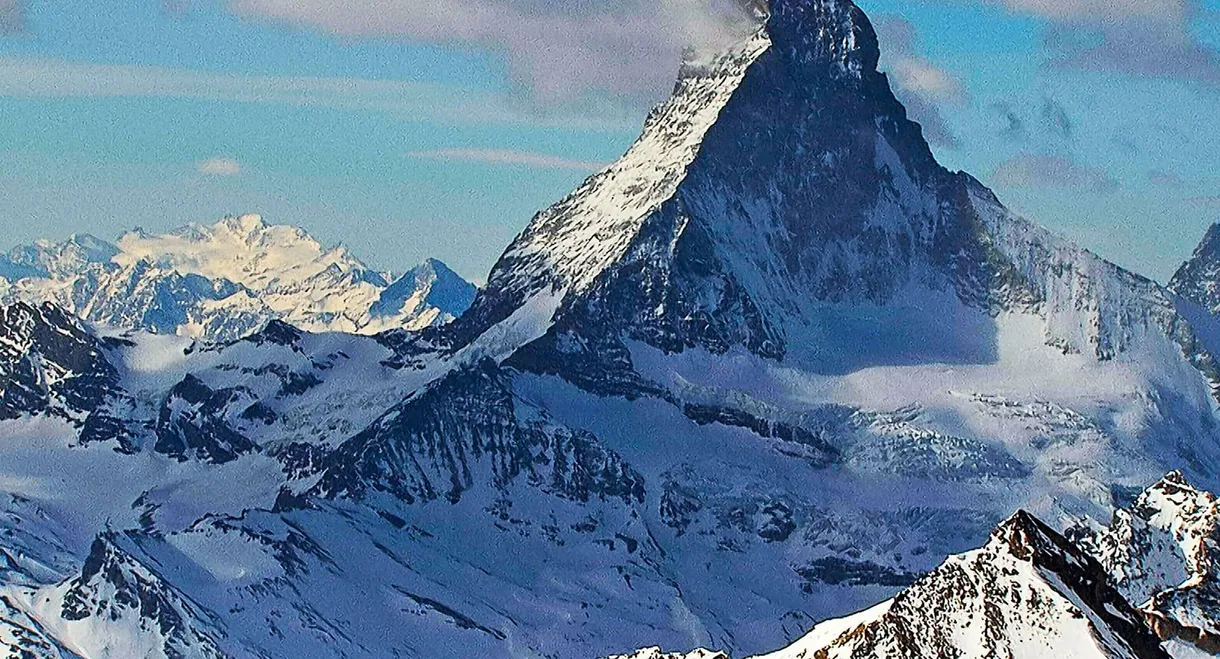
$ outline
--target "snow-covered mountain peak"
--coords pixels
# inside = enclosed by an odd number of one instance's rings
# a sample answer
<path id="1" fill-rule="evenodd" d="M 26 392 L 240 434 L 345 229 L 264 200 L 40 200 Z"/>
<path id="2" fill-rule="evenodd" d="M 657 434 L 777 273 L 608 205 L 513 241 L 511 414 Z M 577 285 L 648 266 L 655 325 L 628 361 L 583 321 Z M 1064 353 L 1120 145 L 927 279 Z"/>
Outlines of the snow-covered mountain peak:
<path id="1" fill-rule="evenodd" d="M 1022 509 L 997 526 L 991 535 L 986 549 L 998 554 L 1007 553 L 1020 560 L 1036 562 L 1053 557 L 1060 558 L 1076 550 L 1056 532 L 1027 512 Z"/>
<path id="2" fill-rule="evenodd" d="M 127 233 L 118 240 L 120 252 L 113 260 L 121 266 L 145 259 L 171 267 L 183 274 L 197 274 L 213 279 L 226 279 L 258 291 L 300 284 L 336 265 L 344 272 L 357 271 L 373 273 L 361 262 L 343 249 L 325 249 L 322 244 L 300 228 L 286 225 L 268 225 L 257 215 L 229 216 L 212 225 L 193 225 L 161 235 Z"/>
<path id="3" fill-rule="evenodd" d="M 488 292 L 478 310 L 477 332 L 503 320 L 530 299 L 551 298 L 554 302 L 538 312 L 549 317 L 567 292 L 585 289 L 624 254 L 649 217 L 674 194 L 696 156 L 707 132 L 739 85 L 749 67 L 771 44 L 763 31 L 743 43 L 702 63 L 684 65 L 672 97 L 649 114 L 640 137 L 616 163 L 585 181 L 574 193 L 535 216 L 528 228 L 511 243 L 489 276 Z"/>
<path id="4" fill-rule="evenodd" d="M 670 353 L 702 348 L 721 355 L 738 347 L 761 357 L 801 363 L 816 370 L 837 371 L 880 362 L 925 360 L 973 363 L 995 361 L 996 317 L 1004 315 L 1036 317 L 1046 345 L 1108 361 L 1145 343 L 1170 344 L 1205 373 L 1214 361 L 1162 289 L 1010 213 L 988 189 L 967 174 L 950 172 L 937 163 L 926 140 L 877 69 L 878 39 L 866 15 L 849 0 L 788 0 L 774 3 L 764 29 L 713 59 L 684 65 L 672 97 L 649 116 L 641 136 L 622 158 L 555 205 L 539 213 L 503 254 L 455 335 L 457 347 L 473 345 L 472 353 L 505 359 L 527 344 L 536 348 L 530 362 L 558 371 L 572 359 L 556 356 L 563 346 L 598 345 L 600 353 L 628 338 Z M 977 327 L 979 332 L 958 332 L 947 327 Z"/>
<path id="5" fill-rule="evenodd" d="M 1140 608 L 1163 638 L 1175 639 L 1210 652 L 1220 651 L 1220 503 L 1214 494 L 1194 487 L 1179 472 L 1174 472 L 1144 491 L 1129 508 L 1116 511 L 1109 526 L 1082 539 L 1082 545 L 1101 562 L 1118 588 L 1128 600 Z"/>
<path id="6" fill-rule="evenodd" d="M 765 354 L 783 352 L 778 325 L 809 299 L 850 292 L 844 288 L 884 288 L 864 292 L 889 295 L 909 277 L 911 233 L 929 234 L 939 202 L 926 189 L 941 171 L 876 68 L 876 37 L 865 15 L 848 0 L 789 0 L 772 4 L 766 26 L 723 53 L 684 64 L 672 97 L 650 115 L 638 140 L 620 160 L 534 219 L 493 268 L 485 294 L 475 304 L 466 331 L 479 334 L 524 309 L 535 319 L 530 325 L 548 328 L 556 312 L 576 298 L 610 294 L 594 290 L 616 283 L 641 289 L 617 294 L 635 302 L 635 322 L 684 326 L 651 330 L 665 334 L 688 334 L 692 329 L 711 336 L 691 337 L 685 343 L 743 343 Z M 856 235 L 842 235 L 842 244 L 820 245 L 838 234 L 885 233 L 862 240 Z M 873 267 L 879 256 L 857 252 L 865 248 L 901 262 Z M 866 209 L 881 205 L 886 218 L 870 217 Z M 811 223 L 825 222 L 828 231 L 811 231 Z M 740 315 L 774 315 L 770 322 Z M 916 214 L 909 226 L 901 214 Z"/>
<path id="7" fill-rule="evenodd" d="M 978 659 L 1002 656 L 1017 659 L 1033 659 L 1050 656 L 1145 659 L 1168 658 L 1140 614 L 1109 585 L 1102 566 L 1062 536 L 1031 515 L 1021 511 L 997 527 L 985 548 L 949 558 L 944 564 L 889 601 L 851 617 L 822 623 L 790 647 L 760 659 L 811 659 L 951 657 Z"/>
<path id="8" fill-rule="evenodd" d="M 27 277 L 55 277 L 70 276 L 95 263 L 106 263 L 118 253 L 118 248 L 114 245 L 89 234 L 73 234 L 64 241 L 42 239 L 36 240 L 33 244 L 15 247 L 7 254 L 0 257 L 0 277 L 11 280 Z"/>
<path id="9" fill-rule="evenodd" d="M 245 214 L 237 216 L 228 216 L 220 222 L 228 229 L 236 233 L 242 233 L 248 235 L 252 235 L 256 232 L 266 227 L 261 215 L 257 214 Z"/>
<path id="10" fill-rule="evenodd" d="M 15 249 L 0 261 L 0 300 L 50 301 L 89 320 L 119 327 L 189 335 L 215 341 L 233 341 L 273 318 L 283 319 L 310 331 L 338 331 L 370 333 L 402 328 L 414 330 L 451 321 L 468 307 L 475 288 L 435 260 L 416 269 L 425 275 L 405 278 L 391 289 L 390 275 L 370 268 L 342 245 L 328 248 L 299 227 L 268 224 L 259 214 L 228 216 L 211 225 L 193 224 L 161 234 L 138 230 L 125 233 L 114 245 L 83 234 L 62 242 L 43 241 Z"/>

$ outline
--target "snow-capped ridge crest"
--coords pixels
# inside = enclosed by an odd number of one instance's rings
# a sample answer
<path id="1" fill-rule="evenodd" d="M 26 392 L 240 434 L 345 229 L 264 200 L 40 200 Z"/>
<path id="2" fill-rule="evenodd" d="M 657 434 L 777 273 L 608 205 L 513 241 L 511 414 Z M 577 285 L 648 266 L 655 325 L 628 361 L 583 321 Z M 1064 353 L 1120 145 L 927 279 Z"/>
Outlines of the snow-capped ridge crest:
<path id="1" fill-rule="evenodd" d="M 211 616 L 135 556 L 139 553 L 136 542 L 123 533 L 108 530 L 96 536 L 79 575 L 53 589 L 49 601 L 58 602 L 62 610 L 61 633 L 81 639 L 91 656 L 129 656 L 134 652 L 143 652 L 142 656 L 193 657 L 200 659 L 220 659 L 228 655 L 218 647 L 218 635 L 213 628 Z M 126 627 L 131 634 L 127 638 L 95 633 L 107 627 Z"/>
<path id="2" fill-rule="evenodd" d="M 1025 510 L 1020 510 L 998 526 L 992 533 L 989 545 L 1007 551 L 1017 558 L 1023 560 L 1032 560 L 1037 556 L 1049 553 L 1058 554 L 1071 551 L 1069 544 L 1059 541 L 1058 534 Z"/>
<path id="3" fill-rule="evenodd" d="M 1220 503 L 1214 494 L 1196 487 L 1180 472 L 1175 470 L 1139 494 L 1131 507 L 1115 511 L 1109 526 L 1084 536 L 1080 544 L 1100 561 L 1120 592 L 1137 607 L 1161 638 L 1186 643 L 1210 653 L 1220 652 Z"/>
<path id="4" fill-rule="evenodd" d="M 948 558 L 941 566 L 887 602 L 849 618 L 823 623 L 791 647 L 760 659 L 879 657 L 915 658 L 933 656 L 949 656 L 978 659 L 1000 656 L 1031 658 L 1064 651 L 1072 656 L 1117 659 L 1167 659 L 1168 655 L 1138 612 L 1110 585 L 1101 564 L 1032 515 L 1021 510 L 996 528 L 984 548 Z"/>
<path id="5" fill-rule="evenodd" d="M 318 332 L 336 331 L 369 334 L 400 328 L 415 330 L 446 323 L 465 311 L 475 288 L 444 267 L 446 277 L 411 279 L 391 289 L 390 274 L 370 268 L 343 245 L 327 248 L 300 227 L 269 223 L 257 214 L 229 215 L 212 224 L 191 224 L 159 235 L 140 230 L 127 232 L 112 244 L 82 235 L 57 244 L 46 241 L 15 249 L 0 260 L 0 301 L 50 301 L 90 321 L 121 328 L 140 329 L 160 334 L 180 334 L 215 342 L 227 342 L 242 337 L 273 318 L 282 318 L 306 330 Z M 428 271 L 441 272 L 442 268 L 425 264 Z M 441 281 L 433 296 L 432 285 Z"/>

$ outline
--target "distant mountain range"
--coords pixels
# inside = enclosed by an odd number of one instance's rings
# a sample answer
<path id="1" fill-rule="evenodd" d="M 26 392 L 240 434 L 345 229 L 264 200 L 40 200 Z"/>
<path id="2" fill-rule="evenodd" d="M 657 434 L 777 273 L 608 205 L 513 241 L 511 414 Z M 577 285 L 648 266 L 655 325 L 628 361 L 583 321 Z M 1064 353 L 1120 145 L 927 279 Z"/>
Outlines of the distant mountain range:
<path id="1" fill-rule="evenodd" d="M 114 245 L 89 235 L 76 235 L 63 242 L 42 241 L 15 248 L 0 258 L 0 301 L 51 302 L 89 321 L 162 334 L 179 334 L 214 341 L 234 340 L 252 332 L 272 319 L 281 319 L 308 330 L 374 333 L 390 329 L 416 329 L 448 322 L 466 310 L 477 289 L 438 260 L 428 260 L 392 282 L 390 274 L 373 271 L 342 247 L 327 249 L 298 227 L 266 225 L 258 215 L 227 217 L 210 226 L 192 225 L 158 236 L 137 230 L 123 235 Z"/>

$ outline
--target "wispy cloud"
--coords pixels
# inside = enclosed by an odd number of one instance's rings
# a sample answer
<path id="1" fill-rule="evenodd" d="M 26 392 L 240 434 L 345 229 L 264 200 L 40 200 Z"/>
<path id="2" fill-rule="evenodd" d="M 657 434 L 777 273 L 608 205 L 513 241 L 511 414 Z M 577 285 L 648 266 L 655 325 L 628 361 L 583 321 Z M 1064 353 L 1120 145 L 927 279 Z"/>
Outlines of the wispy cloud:
<path id="1" fill-rule="evenodd" d="M 196 167 L 198 173 L 205 175 L 212 176 L 230 177 L 239 175 L 242 171 L 242 166 L 236 159 L 229 157 L 212 157 L 204 160 L 198 163 Z"/>
<path id="2" fill-rule="evenodd" d="M 22 2 L 19 0 L 0 0 L 0 33 L 20 31 L 23 27 L 24 9 Z"/>
<path id="3" fill-rule="evenodd" d="M 1053 62 L 1056 66 L 1075 69 L 1118 72 L 1138 76 L 1179 79 L 1220 86 L 1220 54 L 1200 40 L 1191 23 L 1206 10 L 1200 0 L 974 0 L 990 4 L 1001 5 L 1015 12 L 1039 16 L 1052 22 L 1054 27 L 1048 33 L 1047 45 L 1055 55 Z"/>
<path id="4" fill-rule="evenodd" d="M 1108 193 L 1118 188 L 1118 182 L 1104 170 L 1079 163 L 1068 156 L 1022 153 L 999 165 L 993 173 L 992 182 L 1000 186 L 1080 189 L 1096 193 Z"/>
<path id="5" fill-rule="evenodd" d="M 1184 186 L 1185 182 L 1180 175 L 1169 171 L 1158 169 L 1152 169 L 1147 174 L 1147 181 L 1153 185 L 1166 188 L 1180 188 Z"/>
<path id="6" fill-rule="evenodd" d="M 511 165 L 553 169 L 563 169 L 592 172 L 606 167 L 605 163 L 572 159 L 530 152 L 488 149 L 437 149 L 439 150 L 409 152 L 408 157 L 424 159 L 456 161 L 475 162 L 503 165 Z"/>
<path id="7" fill-rule="evenodd" d="M 1213 210 L 1220 211 L 1220 195 L 1206 195 L 1193 197 L 1186 200 L 1188 204 L 1208 210 Z"/>
<path id="8" fill-rule="evenodd" d="M 942 111 L 942 105 L 963 105 L 970 100 L 966 88 L 957 75 L 939 66 L 918 53 L 918 36 L 914 25 L 902 18 L 887 17 L 876 24 L 880 38 L 885 45 L 882 68 L 889 72 L 894 83 L 896 94 L 906 107 L 911 118 L 923 125 L 925 136 L 932 144 L 949 148 L 961 147 L 960 140 L 951 128 Z"/>
<path id="9" fill-rule="evenodd" d="M 1000 135 L 1010 140 L 1019 141 L 1024 139 L 1027 135 L 1026 125 L 1024 120 L 1012 105 L 1006 102 L 996 102 L 990 106 L 992 111 L 999 116 L 1002 122 L 999 132 Z"/>
<path id="10" fill-rule="evenodd" d="M 1067 140 L 1072 139 L 1075 129 L 1075 124 L 1064 106 L 1050 97 L 1046 97 L 1043 102 L 1041 114 L 1044 125 L 1053 134 Z"/>
<path id="11" fill-rule="evenodd" d="M 0 58 L 0 96 L 35 98 L 125 97 L 173 98 L 375 111 L 418 121 L 446 124 L 521 124 L 597 130 L 635 129 L 637 121 L 624 114 L 593 116 L 563 108 L 542 108 L 504 94 L 481 93 L 455 86 L 354 78 L 291 76 L 242 76 L 153 66 L 85 64 L 53 59 Z"/>
<path id="12" fill-rule="evenodd" d="M 1164 16 L 1181 16 L 1188 12 L 1191 4 L 1190 0 L 988 0 L 994 4 L 1003 4 L 1012 9 L 1055 19 L 1065 20 L 1072 19 L 1082 20 L 1104 19 L 1112 21 L 1145 18 L 1156 18 Z"/>
<path id="13" fill-rule="evenodd" d="M 511 71 L 518 80 L 529 84 L 542 98 L 558 99 L 594 90 L 623 94 L 655 94 L 669 87 L 683 47 L 694 45 L 718 45 L 753 29 L 755 0 L 350 0 L 229 0 L 229 5 L 241 16 L 307 26 L 342 36 L 402 37 L 423 42 L 467 45 L 505 54 Z"/>

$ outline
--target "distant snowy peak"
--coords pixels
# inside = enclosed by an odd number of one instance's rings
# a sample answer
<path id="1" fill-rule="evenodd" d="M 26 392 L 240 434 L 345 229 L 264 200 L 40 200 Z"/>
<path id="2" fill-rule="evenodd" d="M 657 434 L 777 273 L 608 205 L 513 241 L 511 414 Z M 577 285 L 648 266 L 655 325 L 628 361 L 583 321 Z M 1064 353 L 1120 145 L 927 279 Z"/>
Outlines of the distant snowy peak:
<path id="1" fill-rule="evenodd" d="M 1211 226 L 1189 260 L 1178 269 L 1170 281 L 1169 288 L 1182 297 L 1213 313 L 1220 313 L 1220 222 Z"/>
<path id="2" fill-rule="evenodd" d="M 478 290 L 475 285 L 464 279 L 439 260 L 429 259 L 406 273 L 392 284 L 382 290 L 380 296 L 369 310 L 375 324 L 385 319 L 401 318 L 405 315 L 414 315 L 429 324 L 446 323 L 461 315 L 472 303 Z"/>
<path id="3" fill-rule="evenodd" d="M 266 224 L 259 215 L 229 216 L 212 225 L 191 225 L 157 236 L 138 229 L 125 234 L 113 245 L 90 236 L 75 236 L 61 243 L 44 241 L 15 249 L 0 260 L 0 300 L 50 301 L 88 320 L 118 327 L 142 329 L 161 334 L 181 334 L 213 341 L 233 340 L 247 334 L 272 319 L 282 319 L 307 330 L 373 333 L 395 328 L 418 329 L 451 321 L 468 307 L 475 288 L 438 261 L 429 260 L 391 286 L 389 275 L 371 269 L 342 246 L 328 249 L 300 228 Z"/>
<path id="4" fill-rule="evenodd" d="M 119 252 L 113 259 L 118 265 L 128 265 L 143 260 L 172 268 L 184 274 L 197 274 L 212 279 L 225 279 L 259 292 L 271 292 L 306 283 L 324 274 L 334 279 L 353 274 L 356 281 L 364 280 L 372 286 L 388 286 L 382 274 L 371 270 L 342 247 L 327 249 L 302 229 L 290 226 L 266 224 L 259 215 L 229 216 L 212 225 L 191 225 L 160 235 L 150 235 L 140 231 L 130 232 L 118 239 Z"/>
<path id="5" fill-rule="evenodd" d="M 40 240 L 31 245 L 14 247 L 8 254 L 0 256 L 0 277 L 11 280 L 29 277 L 65 277 L 80 273 L 92 263 L 107 263 L 118 254 L 118 248 L 114 245 L 88 234 L 74 234 L 66 240 L 59 242 Z"/>
<path id="6" fill-rule="evenodd" d="M 759 659 L 835 659 L 944 657 L 1035 659 L 1049 656 L 1148 659 L 1169 657 L 1142 618 L 1109 584 L 1102 565 L 1030 514 L 1020 512 L 998 527 L 984 548 L 954 557 L 891 600 L 855 616 L 823 623 L 789 648 Z"/>

